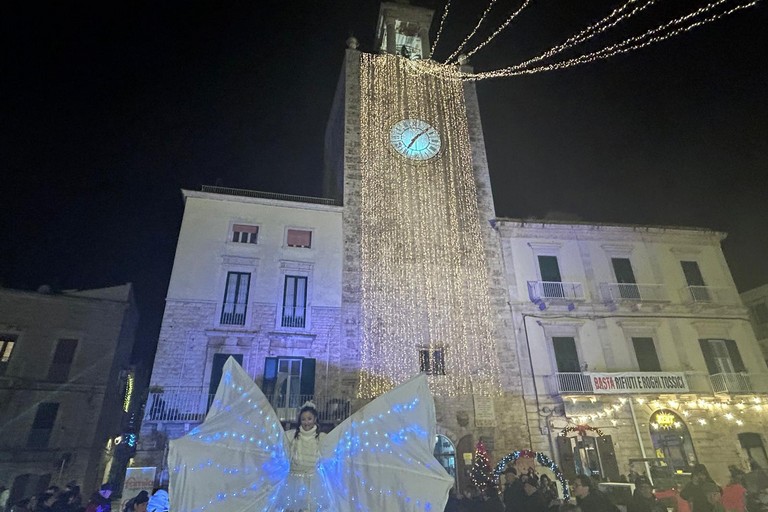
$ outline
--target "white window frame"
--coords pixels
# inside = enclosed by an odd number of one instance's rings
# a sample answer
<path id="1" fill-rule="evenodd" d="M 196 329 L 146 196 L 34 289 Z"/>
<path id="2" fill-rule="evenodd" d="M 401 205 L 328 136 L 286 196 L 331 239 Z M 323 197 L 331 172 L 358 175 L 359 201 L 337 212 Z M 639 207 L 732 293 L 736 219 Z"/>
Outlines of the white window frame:
<path id="1" fill-rule="evenodd" d="M 229 228 L 227 238 L 227 244 L 240 247 L 256 247 L 260 245 L 260 238 L 262 234 L 262 224 L 242 219 L 232 219 L 229 224 Z M 256 243 L 237 241 L 237 242 L 233 240 L 234 228 L 237 225 L 242 225 L 256 228 Z"/>

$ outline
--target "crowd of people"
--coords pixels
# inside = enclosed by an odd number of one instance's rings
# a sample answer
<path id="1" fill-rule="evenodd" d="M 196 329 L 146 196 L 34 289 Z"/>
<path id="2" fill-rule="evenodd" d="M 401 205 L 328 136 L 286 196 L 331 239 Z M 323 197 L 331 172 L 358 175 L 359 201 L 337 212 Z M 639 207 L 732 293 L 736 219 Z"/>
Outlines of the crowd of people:
<path id="1" fill-rule="evenodd" d="M 669 512 L 768 512 L 768 473 L 754 466 L 751 472 L 747 473 L 735 467 L 730 468 L 730 481 L 723 487 L 716 484 L 704 465 L 699 464 L 693 468 L 689 482 L 680 488 L 655 489 L 645 475 L 633 475 L 634 492 L 629 499 L 617 504 L 606 494 L 599 489 L 598 482 L 589 476 L 579 475 L 569 483 L 573 499 L 570 503 L 563 503 L 559 496 L 557 486 L 547 475 L 537 475 L 532 468 L 519 475 L 513 467 L 504 474 L 506 482 L 502 490 L 491 484 L 481 491 L 475 488 L 460 495 L 452 491 L 444 512 Z"/>
<path id="2" fill-rule="evenodd" d="M 111 512 L 113 500 L 113 486 L 109 483 L 102 484 L 99 489 L 92 493 L 88 501 L 84 501 L 79 487 L 76 482 L 72 481 L 63 488 L 53 485 L 49 486 L 44 492 L 23 498 L 10 503 L 10 490 L 0 486 L 0 512 Z M 162 488 L 156 490 L 150 498 L 148 491 L 141 491 L 135 496 L 125 502 L 122 512 L 168 512 L 168 494 L 166 489 Z"/>

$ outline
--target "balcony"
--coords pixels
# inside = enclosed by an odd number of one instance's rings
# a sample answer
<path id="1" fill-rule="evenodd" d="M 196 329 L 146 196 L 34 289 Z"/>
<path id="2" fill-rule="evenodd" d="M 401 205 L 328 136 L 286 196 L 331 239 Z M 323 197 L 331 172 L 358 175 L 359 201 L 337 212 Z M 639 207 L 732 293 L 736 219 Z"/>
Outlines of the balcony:
<path id="1" fill-rule="evenodd" d="M 574 282 L 529 281 L 528 282 L 528 291 L 530 300 L 535 303 L 543 301 L 562 301 L 566 302 L 585 301 L 584 289 L 582 283 Z"/>
<path id="2" fill-rule="evenodd" d="M 558 372 L 552 376 L 552 386 L 555 393 L 562 394 L 593 394 L 593 389 L 590 374 L 578 372 Z"/>
<path id="3" fill-rule="evenodd" d="M 191 423 L 198 423 L 203 421 L 215 396 L 209 393 L 207 388 L 193 387 L 171 387 L 161 391 L 150 392 L 145 406 L 144 421 Z M 300 406 L 308 400 L 312 400 L 318 407 L 319 421 L 329 423 L 337 423 L 347 418 L 351 412 L 351 407 L 348 399 L 318 397 L 314 395 L 293 395 L 287 399 L 281 395 L 270 398 L 270 402 L 281 421 L 295 421 L 297 417 Z"/>
<path id="4" fill-rule="evenodd" d="M 768 374 L 752 374 L 741 372 L 743 373 L 721 373 L 709 375 L 712 388 L 715 394 L 739 394 L 768 393 Z"/>
<path id="5" fill-rule="evenodd" d="M 705 286 L 686 286 L 681 291 L 681 297 L 683 302 L 687 304 L 733 304 L 737 302 L 735 292 L 728 288 L 720 288 Z"/>
<path id="6" fill-rule="evenodd" d="M 604 302 L 616 303 L 617 302 L 632 302 L 636 303 L 643 302 L 668 302 L 668 298 L 663 285 L 659 284 L 617 283 L 600 283 L 600 289 L 601 297 Z"/>

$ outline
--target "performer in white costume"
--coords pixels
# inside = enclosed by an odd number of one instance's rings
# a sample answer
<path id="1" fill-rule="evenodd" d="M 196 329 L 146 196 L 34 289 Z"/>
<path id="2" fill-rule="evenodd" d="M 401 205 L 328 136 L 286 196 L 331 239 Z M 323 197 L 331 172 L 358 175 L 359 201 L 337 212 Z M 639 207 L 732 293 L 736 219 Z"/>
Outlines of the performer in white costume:
<path id="1" fill-rule="evenodd" d="M 176 512 L 417 512 L 442 512 L 454 480 L 434 458 L 435 428 L 434 406 L 425 375 L 421 375 L 376 399 L 348 418 L 327 435 L 316 435 L 316 410 L 302 409 L 299 429 L 284 432 L 273 409 L 261 391 L 231 357 L 225 365 L 221 382 L 205 422 L 184 437 L 171 441 L 169 453 L 171 511 Z"/>

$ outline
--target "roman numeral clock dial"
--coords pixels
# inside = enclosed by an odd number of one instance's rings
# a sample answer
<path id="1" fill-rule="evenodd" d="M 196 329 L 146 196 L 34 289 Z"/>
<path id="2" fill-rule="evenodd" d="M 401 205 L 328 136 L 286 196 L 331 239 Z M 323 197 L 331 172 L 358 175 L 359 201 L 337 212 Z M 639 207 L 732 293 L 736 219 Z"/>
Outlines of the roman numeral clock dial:
<path id="1" fill-rule="evenodd" d="M 441 146 L 441 138 L 437 129 L 424 120 L 418 119 L 405 119 L 395 123 L 390 130 L 390 142 L 393 148 L 400 154 L 405 157 L 413 160 L 422 161 L 430 159 L 434 157 L 439 153 Z"/>

